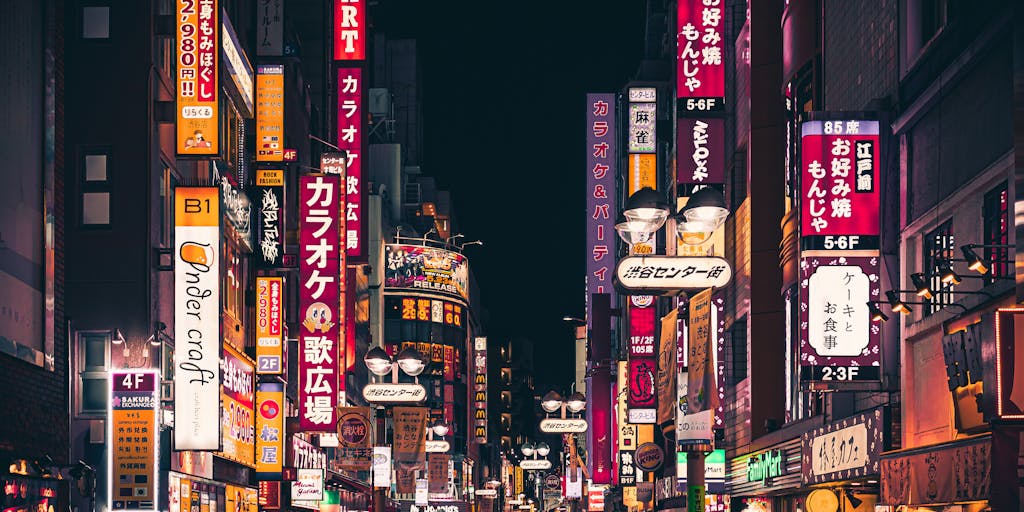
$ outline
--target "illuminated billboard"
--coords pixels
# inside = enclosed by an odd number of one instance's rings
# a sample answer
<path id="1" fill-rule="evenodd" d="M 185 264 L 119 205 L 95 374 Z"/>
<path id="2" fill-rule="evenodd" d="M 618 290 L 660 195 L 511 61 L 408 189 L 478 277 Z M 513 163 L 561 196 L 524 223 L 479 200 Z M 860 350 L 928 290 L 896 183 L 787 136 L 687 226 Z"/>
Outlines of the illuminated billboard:
<path id="1" fill-rule="evenodd" d="M 108 412 L 110 449 L 107 480 L 108 484 L 108 510 L 157 510 L 159 436 L 157 412 L 159 408 L 159 374 L 152 370 L 117 370 L 110 373 L 111 396 L 110 407 Z"/>
<path id="2" fill-rule="evenodd" d="M 615 240 L 613 204 L 616 200 L 616 134 L 615 121 L 616 103 L 614 94 L 587 94 L 586 159 L 587 186 L 586 193 L 586 276 L 585 317 L 589 326 L 592 321 L 590 295 L 597 293 L 613 293 L 612 281 L 615 265 Z"/>
<path id="3" fill-rule="evenodd" d="M 686 111 L 696 111 L 719 110 L 724 107 L 725 87 L 725 65 L 724 56 L 726 45 L 724 34 L 725 15 L 724 2 L 704 0 L 679 0 L 677 6 L 677 56 L 676 69 L 677 97 L 684 100 L 682 104 Z"/>
<path id="4" fill-rule="evenodd" d="M 365 60 L 366 36 L 366 0 L 334 0 L 333 38 L 334 42 L 334 60 Z"/>
<path id="5" fill-rule="evenodd" d="M 418 290 L 438 293 L 469 302 L 469 273 L 468 262 L 462 254 L 432 247 L 390 244 L 385 247 L 385 287 L 386 291 L 401 290 Z"/>
<path id="6" fill-rule="evenodd" d="M 345 189 L 345 221 L 346 227 L 345 248 L 347 256 L 357 258 L 364 256 L 362 197 L 363 193 L 362 172 L 364 117 L 363 112 L 364 82 L 361 68 L 339 68 L 337 72 L 337 119 L 336 146 L 347 154 Z"/>
<path id="7" fill-rule="evenodd" d="M 265 277 L 261 276 L 256 278 L 256 373 L 261 374 L 281 374 L 283 370 L 283 277 Z"/>
<path id="8" fill-rule="evenodd" d="M 223 405 L 221 414 L 222 428 L 222 450 L 217 455 L 250 467 L 256 467 L 254 456 L 255 450 L 255 433 L 254 410 L 255 403 L 254 386 L 254 366 L 248 357 L 225 343 L 222 366 L 223 382 L 221 400 Z"/>
<path id="9" fill-rule="evenodd" d="M 218 0 L 177 0 L 177 6 L 176 127 L 176 142 L 178 155 L 183 156 L 197 155 L 202 156 L 217 155 L 219 151 L 219 50 L 220 25 L 217 20 L 220 13 Z"/>
<path id="10" fill-rule="evenodd" d="M 257 69 L 256 100 L 256 160 L 261 162 L 284 161 L 284 65 L 259 65 Z"/>

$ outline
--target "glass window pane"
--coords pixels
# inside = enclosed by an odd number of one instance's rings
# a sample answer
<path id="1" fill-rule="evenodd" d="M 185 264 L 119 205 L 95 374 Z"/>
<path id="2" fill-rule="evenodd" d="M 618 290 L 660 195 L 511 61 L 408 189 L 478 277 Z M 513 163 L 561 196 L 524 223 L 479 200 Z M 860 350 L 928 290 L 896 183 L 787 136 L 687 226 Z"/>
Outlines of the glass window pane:
<path id="1" fill-rule="evenodd" d="M 110 194 L 106 192 L 100 193 L 84 193 L 83 196 L 82 224 L 93 225 L 110 224 L 109 198 Z"/>
<path id="2" fill-rule="evenodd" d="M 106 371 L 106 353 L 107 337 L 102 335 L 84 335 L 84 367 L 87 369 L 96 369 L 102 371 Z"/>
<path id="3" fill-rule="evenodd" d="M 86 155 L 85 160 L 85 181 L 107 181 L 107 155 L 103 154 L 99 154 L 97 155 Z"/>
<path id="4" fill-rule="evenodd" d="M 89 378 L 83 377 L 82 384 L 82 411 L 102 411 L 106 409 L 108 399 L 107 380 L 103 378 Z"/>
<path id="5" fill-rule="evenodd" d="M 90 39 L 104 39 L 109 38 L 109 7 L 83 7 L 83 38 Z"/>

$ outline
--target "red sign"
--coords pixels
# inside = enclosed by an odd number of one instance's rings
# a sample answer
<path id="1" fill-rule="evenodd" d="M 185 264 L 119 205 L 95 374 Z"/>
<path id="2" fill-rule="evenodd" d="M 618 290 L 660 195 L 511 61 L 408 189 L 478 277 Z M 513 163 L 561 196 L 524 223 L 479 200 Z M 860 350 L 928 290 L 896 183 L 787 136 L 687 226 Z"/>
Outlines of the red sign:
<path id="1" fill-rule="evenodd" d="M 283 160 L 286 162 L 294 162 L 298 160 L 297 155 L 297 149 L 285 149 L 283 153 Z"/>
<path id="2" fill-rule="evenodd" d="M 677 98 L 725 98 L 725 68 L 724 64 L 725 42 L 723 35 L 725 14 L 724 9 L 725 2 L 718 0 L 679 0 L 677 14 Z"/>
<path id="3" fill-rule="evenodd" d="M 299 254 L 300 316 L 299 394 L 300 428 L 305 431 L 334 432 L 336 422 L 335 406 L 338 401 L 340 324 L 342 326 L 340 294 L 343 276 L 339 272 L 341 261 L 339 254 L 339 213 L 341 205 L 341 181 L 338 175 L 301 176 L 299 182 L 300 240 Z"/>
<path id="4" fill-rule="evenodd" d="M 655 353 L 655 308 L 652 303 L 645 307 L 639 307 L 634 304 L 630 303 L 630 331 L 629 356 L 647 356 L 654 357 Z"/>
<path id="5" fill-rule="evenodd" d="M 878 237 L 880 230 L 880 198 L 877 184 L 879 155 L 879 125 L 877 121 L 855 120 L 804 122 L 801 128 L 802 166 L 802 185 L 801 236 L 805 238 L 820 236 L 822 241 L 804 249 L 842 250 L 877 249 L 877 238 L 871 246 L 868 241 L 857 237 Z M 834 236 L 855 237 L 838 240 L 825 238 Z"/>
<path id="6" fill-rule="evenodd" d="M 364 250 L 362 220 L 362 170 L 361 159 L 363 143 L 363 85 L 361 68 L 339 68 L 337 78 L 337 130 L 336 143 L 337 147 L 346 151 L 347 155 L 345 195 L 346 203 L 345 214 L 346 230 L 345 248 L 347 256 L 356 258 L 361 257 Z"/>
<path id="7" fill-rule="evenodd" d="M 334 60 L 365 60 L 365 46 L 366 31 L 365 27 L 366 11 L 365 0 L 334 0 Z"/>
<path id="8" fill-rule="evenodd" d="M 280 481 L 258 481 L 258 502 L 260 509 L 280 509 L 281 505 L 280 500 Z"/>
<path id="9" fill-rule="evenodd" d="M 631 296 L 629 304 L 629 343 L 628 370 L 629 392 L 627 398 L 627 404 L 629 408 L 650 408 L 656 406 L 656 386 L 657 364 L 655 349 L 655 324 L 656 310 L 652 296 Z"/>

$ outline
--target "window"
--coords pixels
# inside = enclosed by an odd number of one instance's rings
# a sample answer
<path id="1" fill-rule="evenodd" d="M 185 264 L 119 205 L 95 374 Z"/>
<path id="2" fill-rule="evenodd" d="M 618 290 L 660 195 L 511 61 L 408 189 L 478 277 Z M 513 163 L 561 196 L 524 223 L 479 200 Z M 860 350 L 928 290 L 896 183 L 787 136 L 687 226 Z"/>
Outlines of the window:
<path id="1" fill-rule="evenodd" d="M 951 232 L 951 219 L 948 219 L 926 235 L 923 241 L 923 271 L 926 275 L 933 294 L 932 299 L 926 301 L 923 315 L 928 316 L 953 303 L 952 285 L 944 286 L 941 280 L 941 273 L 944 265 L 951 265 L 955 247 L 954 238 Z"/>
<path id="2" fill-rule="evenodd" d="M 109 7 L 103 6 L 91 6 L 82 8 L 82 37 L 85 39 L 108 39 L 110 35 L 109 30 Z"/>
<path id="3" fill-rule="evenodd" d="M 1009 245 L 1008 232 L 1008 194 L 1007 181 L 1003 183 L 986 193 L 983 202 L 983 208 L 984 238 L 982 244 L 987 245 Z M 985 247 L 983 258 L 990 263 L 989 271 L 984 277 L 984 283 L 988 285 L 993 283 L 996 277 L 1004 277 L 1009 275 L 1009 248 L 991 247 Z"/>
<path id="4" fill-rule="evenodd" d="M 108 394 L 107 369 L 109 365 L 109 347 L 112 339 L 110 331 L 95 331 L 91 332 L 78 332 L 78 355 L 77 362 L 79 373 L 79 388 L 80 396 L 78 413 L 84 415 L 105 414 L 108 403 Z"/>
<path id="5" fill-rule="evenodd" d="M 81 177 L 82 189 L 82 195 L 81 224 L 86 225 L 98 226 L 110 224 L 110 208 L 109 155 L 109 151 L 103 150 L 88 150 L 83 156 Z"/>

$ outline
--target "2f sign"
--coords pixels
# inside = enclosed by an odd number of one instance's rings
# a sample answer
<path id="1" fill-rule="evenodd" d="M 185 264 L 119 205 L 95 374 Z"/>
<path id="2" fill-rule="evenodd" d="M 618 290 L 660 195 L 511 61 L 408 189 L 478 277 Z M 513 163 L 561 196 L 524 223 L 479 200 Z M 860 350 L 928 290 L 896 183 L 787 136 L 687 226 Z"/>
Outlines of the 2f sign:
<path id="1" fill-rule="evenodd" d="M 365 56 L 365 0 L 335 0 L 334 19 L 335 32 L 334 37 L 334 50 L 335 60 L 363 60 Z"/>

